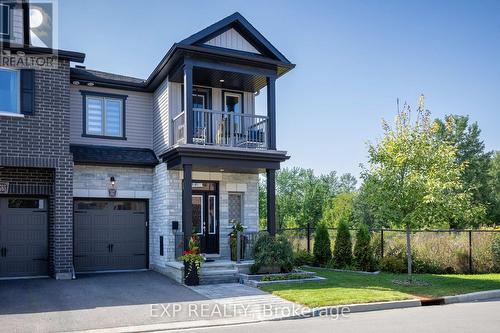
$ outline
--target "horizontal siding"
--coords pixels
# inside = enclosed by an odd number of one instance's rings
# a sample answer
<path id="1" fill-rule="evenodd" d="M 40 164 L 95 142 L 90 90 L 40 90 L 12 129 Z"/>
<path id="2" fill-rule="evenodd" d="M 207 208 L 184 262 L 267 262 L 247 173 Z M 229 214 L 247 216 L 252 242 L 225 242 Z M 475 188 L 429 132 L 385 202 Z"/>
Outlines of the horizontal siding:
<path id="1" fill-rule="evenodd" d="M 205 43 L 207 45 L 242 51 L 260 54 L 260 52 L 243 37 L 234 29 L 232 28 L 215 37 Z"/>
<path id="2" fill-rule="evenodd" d="M 163 151 L 168 147 L 169 143 L 169 118 L 168 109 L 169 105 L 168 80 L 165 80 L 158 88 L 155 92 L 153 96 L 153 104 L 154 134 L 153 132 L 154 137 L 153 140 L 155 153 L 158 154 Z"/>
<path id="3" fill-rule="evenodd" d="M 103 88 L 78 86 L 72 85 L 70 92 L 70 107 L 71 113 L 70 142 L 74 144 L 80 144 L 101 145 L 125 147 L 148 148 L 153 149 L 153 95 L 149 93 L 145 93 Z M 83 132 L 82 95 L 80 90 L 90 91 L 104 93 L 127 95 L 126 106 L 126 136 L 127 140 L 118 140 L 82 137 Z"/>

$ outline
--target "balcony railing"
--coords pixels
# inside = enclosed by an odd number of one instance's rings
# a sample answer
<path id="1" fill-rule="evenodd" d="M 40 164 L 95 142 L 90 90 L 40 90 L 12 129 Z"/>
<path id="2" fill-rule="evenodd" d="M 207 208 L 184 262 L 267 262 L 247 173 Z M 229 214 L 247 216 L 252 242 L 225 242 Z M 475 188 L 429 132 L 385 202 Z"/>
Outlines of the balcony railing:
<path id="1" fill-rule="evenodd" d="M 223 146 L 247 148 L 264 149 L 268 148 L 267 136 L 268 130 L 268 117 L 264 116 L 227 112 L 223 112 L 205 109 L 193 109 L 193 144 Z M 185 113 L 183 112 L 172 119 L 173 135 L 173 139 L 175 144 L 185 143 Z"/>

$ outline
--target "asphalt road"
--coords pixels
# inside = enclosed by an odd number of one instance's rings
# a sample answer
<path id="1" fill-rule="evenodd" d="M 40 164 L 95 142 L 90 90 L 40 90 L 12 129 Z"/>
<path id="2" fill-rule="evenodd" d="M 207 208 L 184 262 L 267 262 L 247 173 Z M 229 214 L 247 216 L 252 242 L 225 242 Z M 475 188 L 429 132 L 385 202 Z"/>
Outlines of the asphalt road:
<path id="1" fill-rule="evenodd" d="M 400 333 L 423 332 L 427 333 L 434 332 L 472 332 L 476 333 L 487 332 L 500 332 L 500 299 L 483 302 L 464 303 L 438 306 L 432 306 L 351 314 L 346 318 L 311 318 L 257 323 L 253 324 L 195 329 L 188 331 L 203 333 L 207 332 L 227 333 L 231 332 L 244 333 L 248 332 L 271 333 L 277 333 L 281 332 L 292 333 L 315 332 L 313 333 L 330 332 L 354 333 L 363 332 L 382 332 L 386 333 L 395 332 Z"/>

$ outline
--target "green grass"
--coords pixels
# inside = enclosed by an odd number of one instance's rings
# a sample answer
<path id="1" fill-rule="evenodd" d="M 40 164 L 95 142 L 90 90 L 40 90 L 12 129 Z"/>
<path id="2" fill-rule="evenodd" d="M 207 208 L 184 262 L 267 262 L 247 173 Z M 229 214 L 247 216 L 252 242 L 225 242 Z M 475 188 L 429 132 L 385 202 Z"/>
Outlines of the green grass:
<path id="1" fill-rule="evenodd" d="M 415 274 L 413 278 L 432 284 L 428 286 L 406 286 L 394 284 L 391 280 L 398 279 L 403 280 L 407 276 L 403 274 L 397 274 L 381 273 L 377 275 L 367 275 L 354 273 L 336 272 L 325 270 L 308 268 L 307 270 L 315 271 L 320 276 L 327 278 L 326 282 L 312 282 L 297 284 L 279 284 L 262 286 L 261 289 L 291 301 L 311 307 L 374 302 L 446 296 L 486 290 L 500 289 L 500 274 L 462 275 L 445 275 Z"/>

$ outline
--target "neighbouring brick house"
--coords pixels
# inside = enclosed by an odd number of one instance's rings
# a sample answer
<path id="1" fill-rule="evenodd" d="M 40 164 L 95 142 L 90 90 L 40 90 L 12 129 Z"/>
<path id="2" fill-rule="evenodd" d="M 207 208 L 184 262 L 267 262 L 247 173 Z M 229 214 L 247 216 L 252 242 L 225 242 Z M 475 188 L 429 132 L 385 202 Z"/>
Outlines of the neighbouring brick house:
<path id="1" fill-rule="evenodd" d="M 227 261 L 230 255 L 228 234 L 231 220 L 240 220 L 250 232 L 259 229 L 259 172 L 267 175 L 268 232 L 275 233 L 275 171 L 288 156 L 276 148 L 275 81 L 295 67 L 249 23 L 240 14 L 236 13 L 174 45 L 146 80 L 86 69 L 81 64 L 70 68 L 70 63 L 83 63 L 85 55 L 75 52 L 31 48 L 28 41 L 20 42 L 3 44 L 3 49 L 21 49 L 27 54 L 56 54 L 58 68 L 34 68 L 0 67 L 0 96 L 11 96 L 0 104 L 0 277 L 36 276 L 51 275 L 57 278 L 70 278 L 75 272 L 118 271 L 150 268 L 177 278 L 179 269 L 176 259 L 187 235 L 199 234 L 203 253 L 208 257 Z M 10 9 L 12 24 L 27 26 L 27 15 L 18 15 L 29 6 L 22 2 Z M 267 115 L 255 114 L 255 95 L 263 89 L 267 90 Z"/>

